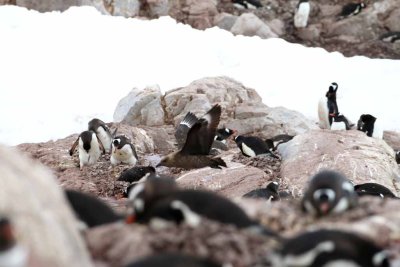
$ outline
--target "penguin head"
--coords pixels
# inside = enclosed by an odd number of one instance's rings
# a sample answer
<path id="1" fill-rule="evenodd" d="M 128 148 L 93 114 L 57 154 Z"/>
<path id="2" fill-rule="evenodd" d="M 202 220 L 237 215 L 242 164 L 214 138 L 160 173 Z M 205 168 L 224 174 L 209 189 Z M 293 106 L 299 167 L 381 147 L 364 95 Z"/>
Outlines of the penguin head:
<path id="1" fill-rule="evenodd" d="M 13 231 L 11 224 L 11 223 L 8 218 L 2 217 L 0 219 L 0 251 L 2 251 L 11 248 L 15 243 L 15 241 Z"/>
<path id="2" fill-rule="evenodd" d="M 302 200 L 302 207 L 304 211 L 319 216 L 323 216 L 332 213 L 340 213 L 356 205 L 357 201 L 357 195 L 354 190 L 354 186 L 350 182 L 345 176 L 338 172 L 330 170 L 321 171 L 311 178 L 308 186 Z"/>
<path id="3" fill-rule="evenodd" d="M 329 87 L 328 92 L 331 93 L 335 93 L 338 87 L 338 84 L 335 82 L 333 82 Z"/>
<path id="4" fill-rule="evenodd" d="M 395 157 L 397 163 L 400 164 L 400 151 L 397 151 Z"/>
<path id="5" fill-rule="evenodd" d="M 238 136 L 234 137 L 234 141 L 239 145 L 240 144 L 244 141 L 244 136 L 240 135 L 236 135 Z"/>
<path id="6" fill-rule="evenodd" d="M 277 182 L 272 182 L 268 184 L 266 188 L 275 193 L 278 193 L 279 185 L 279 183 Z"/>
<path id="7" fill-rule="evenodd" d="M 80 134 L 80 139 L 82 143 L 82 146 L 85 151 L 89 153 L 90 148 L 91 150 L 91 146 L 92 140 L 93 140 L 97 138 L 94 132 L 92 131 L 85 131 Z"/>
<path id="8" fill-rule="evenodd" d="M 360 5 L 361 8 L 365 8 L 366 6 L 367 5 L 363 2 L 361 2 Z"/>
<path id="9" fill-rule="evenodd" d="M 126 144 L 130 144 L 130 141 L 126 136 L 122 135 L 118 135 L 120 136 L 115 136 L 112 142 L 113 147 L 117 149 L 119 149 L 123 148 Z"/>

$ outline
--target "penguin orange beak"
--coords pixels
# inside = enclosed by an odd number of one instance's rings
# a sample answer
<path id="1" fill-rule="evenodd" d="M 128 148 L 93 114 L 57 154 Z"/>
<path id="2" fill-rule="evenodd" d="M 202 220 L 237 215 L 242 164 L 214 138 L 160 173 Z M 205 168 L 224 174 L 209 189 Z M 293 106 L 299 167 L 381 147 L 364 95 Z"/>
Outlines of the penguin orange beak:
<path id="1" fill-rule="evenodd" d="M 327 202 L 324 202 L 320 204 L 319 207 L 320 210 L 324 215 L 328 213 L 330 206 L 331 205 Z"/>
<path id="2" fill-rule="evenodd" d="M 128 224 L 133 224 L 136 220 L 136 216 L 133 214 L 128 215 L 125 219 L 125 223 Z"/>

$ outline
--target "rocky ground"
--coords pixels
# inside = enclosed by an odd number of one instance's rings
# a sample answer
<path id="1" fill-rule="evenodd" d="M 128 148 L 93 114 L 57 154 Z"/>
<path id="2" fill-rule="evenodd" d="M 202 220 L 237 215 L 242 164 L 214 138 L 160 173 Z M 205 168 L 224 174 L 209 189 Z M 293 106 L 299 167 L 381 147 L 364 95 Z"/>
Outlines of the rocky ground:
<path id="1" fill-rule="evenodd" d="M 180 187 L 211 190 L 236 202 L 252 217 L 265 226 L 288 238 L 309 229 L 322 228 L 332 228 L 350 231 L 371 239 L 388 250 L 391 256 L 392 266 L 400 266 L 400 215 L 394 211 L 400 209 L 400 202 L 396 199 L 383 199 L 371 197 L 360 198 L 358 207 L 342 214 L 318 218 L 303 213 L 300 207 L 300 199 L 310 177 L 320 169 L 329 168 L 341 171 L 354 183 L 377 182 L 384 185 L 399 196 L 400 170 L 394 159 L 394 150 L 400 145 L 400 133 L 386 132 L 383 140 L 369 137 L 357 130 L 343 131 L 320 130 L 315 128 L 315 123 L 305 121 L 299 125 L 299 118 L 291 120 L 291 113 L 286 110 L 287 118 L 285 128 L 273 118 L 277 111 L 261 104 L 259 96 L 252 90 L 226 77 L 200 79 L 183 88 L 172 90 L 160 97 L 153 89 L 138 94 L 132 93 L 128 97 L 136 105 L 116 109 L 115 115 L 123 118 L 121 123 L 108 123 L 111 130 L 118 129 L 118 134 L 125 134 L 133 140 L 139 155 L 139 165 L 156 165 L 162 156 L 175 150 L 174 125 L 188 109 L 196 111 L 196 115 L 201 115 L 217 100 L 224 107 L 220 125 L 236 125 L 240 133 L 256 135 L 264 138 L 279 134 L 291 133 L 296 136 L 289 142 L 280 146 L 277 152 L 279 159 L 266 156 L 248 158 L 243 156 L 231 139 L 228 144 L 229 149 L 218 154 L 226 161 L 228 167 L 220 170 L 208 168 L 190 170 L 162 167 L 157 168 L 158 173 L 174 177 Z M 83 236 L 95 266 L 102 267 L 120 267 L 135 259 L 155 252 L 179 250 L 194 255 L 207 257 L 219 261 L 228 261 L 239 267 L 269 266 L 265 260 L 277 244 L 273 239 L 203 219 L 201 227 L 194 228 L 184 225 L 179 226 L 171 225 L 163 230 L 141 225 L 112 224 L 84 231 Z M 33 144 L 22 144 L 16 147 L 53 171 L 60 188 L 70 188 L 89 193 L 101 198 L 123 215 L 126 211 L 126 199 L 121 195 L 128 183 L 115 181 L 127 165 L 111 166 L 108 155 L 103 155 L 95 165 L 79 170 L 77 156 L 70 157 L 68 151 L 78 135 L 78 132 L 59 140 Z M 241 198 L 244 194 L 254 189 L 265 187 L 271 181 L 280 182 L 280 189 L 290 192 L 295 199 L 270 202 L 265 200 Z M 140 118 L 135 115 L 139 105 L 147 106 L 146 102 L 153 108 L 148 110 L 143 109 Z M 148 120 L 141 120 L 154 112 L 164 116 Z M 47 185 L 46 190 L 57 191 L 53 186 Z M 256 115 L 266 119 L 249 120 Z"/>

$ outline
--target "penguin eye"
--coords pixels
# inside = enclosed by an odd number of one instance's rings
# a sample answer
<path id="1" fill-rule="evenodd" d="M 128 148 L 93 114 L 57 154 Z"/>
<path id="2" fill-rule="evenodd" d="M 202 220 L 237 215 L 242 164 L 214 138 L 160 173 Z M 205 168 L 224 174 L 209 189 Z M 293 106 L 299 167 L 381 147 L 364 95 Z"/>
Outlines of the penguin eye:
<path id="1" fill-rule="evenodd" d="M 120 139 L 114 139 L 113 144 L 116 146 L 118 146 L 120 142 Z"/>

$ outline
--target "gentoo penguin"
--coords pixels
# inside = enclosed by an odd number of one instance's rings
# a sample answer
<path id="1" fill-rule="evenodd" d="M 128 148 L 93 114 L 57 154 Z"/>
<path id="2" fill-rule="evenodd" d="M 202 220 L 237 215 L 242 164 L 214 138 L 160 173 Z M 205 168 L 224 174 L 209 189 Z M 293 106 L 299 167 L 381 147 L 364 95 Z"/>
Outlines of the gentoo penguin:
<path id="1" fill-rule="evenodd" d="M 144 176 L 148 173 L 154 174 L 155 172 L 155 168 L 151 166 L 136 166 L 131 168 L 123 170 L 118 179 L 116 180 L 119 181 L 123 181 L 130 182 L 130 183 L 138 181 Z"/>
<path id="2" fill-rule="evenodd" d="M 12 227 L 11 223 L 8 218 L 2 217 L 0 219 L 0 267 L 24 267 L 28 266 L 28 251 L 17 243 L 15 237 Z"/>
<path id="3" fill-rule="evenodd" d="M 116 165 L 121 163 L 125 163 L 131 165 L 135 165 L 138 159 L 137 153 L 135 148 L 131 142 L 126 136 L 122 135 L 119 135 L 114 137 L 112 144 L 112 150 L 110 160 L 112 165 Z"/>
<path id="4" fill-rule="evenodd" d="M 361 1 L 357 3 L 351 3 L 347 4 L 342 8 L 341 12 L 337 15 L 338 19 L 342 19 L 345 18 L 359 14 L 362 10 L 362 9 L 366 7 L 366 4 L 362 1 Z"/>
<path id="5" fill-rule="evenodd" d="M 191 127 L 187 134 L 187 137 L 185 143 L 181 149 L 162 158 L 160 162 L 157 166 L 176 167 L 191 169 L 207 167 L 216 168 L 226 167 L 226 163 L 221 158 L 211 157 L 209 155 L 219 121 L 221 114 L 221 105 L 216 104 L 201 118 Z"/>
<path id="6" fill-rule="evenodd" d="M 363 184 L 359 184 L 354 186 L 354 189 L 358 196 L 362 196 L 366 195 L 377 196 L 383 198 L 397 198 L 388 188 L 382 185 L 375 183 L 365 183 Z"/>
<path id="7" fill-rule="evenodd" d="M 226 128 L 221 128 L 217 130 L 216 135 L 214 139 L 221 142 L 226 143 L 226 140 L 234 134 L 238 132 L 237 131 L 232 129 Z"/>
<path id="8" fill-rule="evenodd" d="M 271 149 L 267 143 L 260 138 L 253 136 L 245 136 L 239 135 L 234 138 L 234 139 L 237 145 L 241 151 L 243 155 L 250 157 L 254 157 L 261 154 L 266 154 L 270 155 L 275 158 L 279 158 L 274 154 L 272 153 Z"/>
<path id="9" fill-rule="evenodd" d="M 359 119 L 357 125 L 357 129 L 366 133 L 368 135 L 366 136 L 372 137 L 374 129 L 374 124 L 377 118 L 369 114 L 362 114 Z"/>
<path id="10" fill-rule="evenodd" d="M 310 10 L 310 5 L 309 0 L 300 0 L 297 6 L 297 7 L 294 18 L 294 26 L 297 28 L 303 28 L 307 26 Z"/>
<path id="11" fill-rule="evenodd" d="M 319 124 L 320 128 L 325 129 L 331 129 L 332 123 L 335 122 L 344 122 L 346 130 L 350 130 L 354 124 L 350 123 L 348 119 L 344 115 L 340 114 L 337 103 L 336 99 L 336 95 L 338 88 L 338 84 L 334 81 L 329 87 L 329 88 L 325 95 L 326 100 L 321 99 L 318 106 Z"/>
<path id="12" fill-rule="evenodd" d="M 125 266 L 126 267 L 164 267 L 168 266 L 169 267 L 222 267 L 223 265 L 215 263 L 210 260 L 196 257 L 175 252 L 176 253 L 168 252 L 166 253 L 162 253 L 145 257 L 140 259 Z"/>
<path id="13" fill-rule="evenodd" d="M 380 40 L 385 42 L 396 43 L 400 42 L 400 31 L 396 31 L 398 32 L 388 32 L 384 34 L 382 34 L 379 38 Z"/>
<path id="14" fill-rule="evenodd" d="M 77 139 L 74 143 L 69 151 L 70 156 L 72 156 L 77 146 L 79 145 L 78 150 L 79 154 L 80 166 L 81 171 L 85 165 L 91 165 L 95 164 L 101 155 L 101 151 L 105 152 L 104 148 L 93 131 L 84 131 L 79 135 Z"/>
<path id="15" fill-rule="evenodd" d="M 269 147 L 271 151 L 276 151 L 279 145 L 287 142 L 291 140 L 295 136 L 285 134 L 281 134 L 273 137 L 265 140 L 265 141 Z"/>
<path id="16" fill-rule="evenodd" d="M 115 222 L 123 220 L 122 216 L 115 213 L 108 205 L 98 198 L 89 194 L 81 192 L 74 190 L 67 189 L 65 192 L 66 197 L 77 218 L 84 224 L 85 228 L 89 226 L 89 228 L 101 225 Z"/>
<path id="17" fill-rule="evenodd" d="M 314 175 L 310 180 L 307 188 L 301 202 L 303 210 L 304 211 L 317 216 L 323 216 L 332 213 L 341 213 L 357 205 L 357 195 L 354 190 L 354 187 L 346 177 L 340 173 L 332 170 L 323 170 Z"/>
<path id="18" fill-rule="evenodd" d="M 397 151 L 395 155 L 395 159 L 397 164 L 400 164 L 400 151 Z"/>
<path id="19" fill-rule="evenodd" d="M 277 234 L 262 226 L 257 222 L 253 220 L 236 204 L 230 200 L 211 191 L 188 189 L 178 189 L 170 179 L 149 177 L 144 183 L 137 186 L 131 191 L 128 202 L 134 208 L 135 221 L 142 223 L 154 223 L 154 221 L 164 220 L 174 222 L 178 224 L 185 223 L 192 227 L 196 227 L 201 224 L 202 217 L 222 223 L 234 225 L 239 228 L 244 228 L 254 232 L 277 237 Z"/>
<path id="20" fill-rule="evenodd" d="M 261 2 L 258 0 L 232 0 L 233 5 L 238 8 L 241 9 L 254 9 L 261 8 L 262 6 Z"/>
<path id="21" fill-rule="evenodd" d="M 336 266 L 363 267 L 390 267 L 388 256 L 384 250 L 372 241 L 352 233 L 338 230 L 331 230 L 321 229 L 302 233 L 290 239 L 285 240 L 279 249 L 274 252 L 271 258 L 273 267 L 332 267 Z"/>
<path id="22" fill-rule="evenodd" d="M 101 142 L 106 152 L 106 153 L 110 153 L 111 148 L 112 136 L 112 135 L 109 129 L 105 123 L 102 120 L 95 118 L 88 122 L 88 130 L 91 131 L 95 132 L 97 136 Z"/>
<path id="23" fill-rule="evenodd" d="M 248 198 L 263 198 L 267 200 L 275 201 L 279 201 L 280 200 L 279 191 L 278 193 L 279 185 L 277 182 L 271 182 L 264 188 L 256 189 L 249 192 L 243 195 L 243 197 Z"/>

